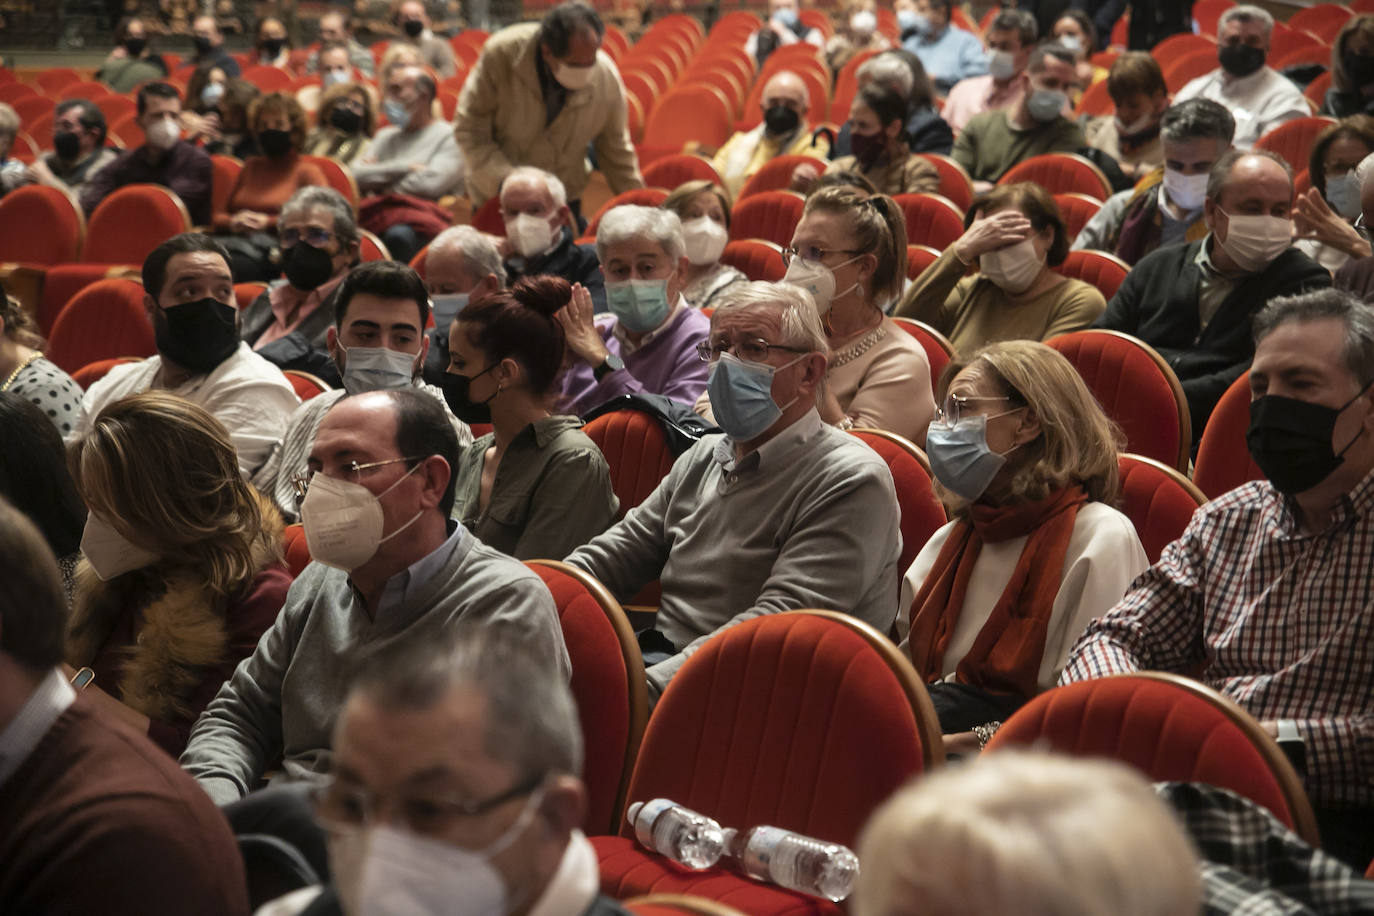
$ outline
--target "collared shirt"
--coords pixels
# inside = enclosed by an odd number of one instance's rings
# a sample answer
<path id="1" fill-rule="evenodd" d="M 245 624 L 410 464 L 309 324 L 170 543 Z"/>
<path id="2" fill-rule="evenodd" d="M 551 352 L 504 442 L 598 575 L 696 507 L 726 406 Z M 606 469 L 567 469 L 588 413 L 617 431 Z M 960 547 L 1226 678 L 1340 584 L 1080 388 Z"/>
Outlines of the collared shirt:
<path id="1" fill-rule="evenodd" d="M 970 32 L 954 26 L 947 26 L 938 35 L 932 36 L 926 33 L 911 37 L 901 44 L 904 49 L 917 55 L 939 90 L 946 91 L 961 80 L 988 73 L 988 57 L 979 39 Z"/>
<path id="2" fill-rule="evenodd" d="M 757 448 L 747 453 L 737 461 L 733 441 L 726 435 L 716 443 L 713 456 L 725 472 L 722 483 L 727 484 L 736 480 L 742 475 L 756 472 L 772 466 L 768 462 L 776 461 L 794 448 L 805 444 L 815 437 L 825 427 L 817 409 L 813 408 L 792 424 Z"/>
<path id="3" fill-rule="evenodd" d="M 940 115 L 957 135 L 975 115 L 992 110 L 1013 108 L 1020 102 L 1023 92 L 1020 80 L 1015 79 L 1000 87 L 990 74 L 965 78 L 955 85 L 950 91 L 943 106 L 940 110 Z"/>
<path id="4" fill-rule="evenodd" d="M 0 787 L 22 765 L 56 721 L 76 699 L 76 693 L 58 668 L 54 668 L 43 678 L 15 717 L 0 734 Z"/>
<path id="5" fill-rule="evenodd" d="M 1195 261 L 1201 272 L 1198 294 L 1199 323 L 1199 337 L 1200 337 L 1225 300 L 1245 278 L 1246 274 L 1228 275 L 1224 273 L 1215 265 L 1210 256 L 1210 249 L 1215 242 L 1215 237 L 1209 233 L 1199 248 Z M 1161 206 L 1161 212 L 1166 212 Z"/>
<path id="6" fill-rule="evenodd" d="M 253 349 L 258 350 L 270 342 L 287 336 L 315 311 L 343 280 L 342 273 L 313 290 L 300 291 L 286 281 L 273 285 L 268 291 L 268 298 L 275 320 L 265 328 L 253 344 Z"/>
<path id="7" fill-rule="evenodd" d="M 397 609 L 408 605 L 416 593 L 421 592 L 438 571 L 443 569 L 466 535 L 465 528 L 450 519 L 446 523 L 449 535 L 438 547 L 405 569 L 389 578 L 383 587 L 373 619 L 380 620 Z M 359 602 L 363 604 L 363 597 L 354 586 L 354 592 Z M 399 528 L 391 534 L 400 534 L 403 530 Z"/>
<path id="8" fill-rule="evenodd" d="M 1219 68 L 1186 84 L 1174 97 L 1174 105 L 1195 98 L 1209 99 L 1225 106 L 1235 118 L 1234 147 L 1248 150 L 1260 136 L 1285 122 L 1310 115 L 1310 109 L 1301 92 L 1293 82 L 1266 65 L 1247 77 L 1227 79 L 1227 74 Z"/>
<path id="9" fill-rule="evenodd" d="M 1168 546 L 1159 561 L 1142 575 L 1122 602 L 1090 625 L 1071 652 L 1061 683 L 1138 670 L 1193 671 L 1205 664 L 1200 679 L 1239 704 L 1258 720 L 1294 719 L 1307 744 L 1308 791 L 1317 806 L 1374 804 L 1374 615 L 1369 571 L 1374 567 L 1374 475 L 1372 471 L 1340 501 L 1327 528 L 1315 533 L 1300 531 L 1291 498 L 1282 496 L 1266 481 L 1247 484 L 1199 508 L 1181 538 Z"/>

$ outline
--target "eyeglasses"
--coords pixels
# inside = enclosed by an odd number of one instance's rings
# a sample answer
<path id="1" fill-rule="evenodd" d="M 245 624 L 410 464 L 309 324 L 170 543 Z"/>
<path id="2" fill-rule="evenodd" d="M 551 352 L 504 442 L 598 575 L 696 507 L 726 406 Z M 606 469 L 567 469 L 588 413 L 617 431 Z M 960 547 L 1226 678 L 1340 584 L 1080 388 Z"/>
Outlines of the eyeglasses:
<path id="1" fill-rule="evenodd" d="M 989 397 L 964 397 L 951 395 L 946 397 L 943 405 L 938 408 L 936 414 L 936 420 L 950 426 L 957 424 L 966 414 L 972 404 L 983 402 L 1007 402 L 1013 399 L 1007 396 Z"/>
<path id="2" fill-rule="evenodd" d="M 311 226 L 302 231 L 294 228 L 282 229 L 279 233 L 279 239 L 282 247 L 292 247 L 304 238 L 307 243 L 318 248 L 326 246 L 335 234 L 329 230 L 318 227 Z"/>
<path id="3" fill-rule="evenodd" d="M 785 265 L 790 265 L 791 260 L 795 257 L 805 262 L 820 263 L 824 257 L 830 254 L 840 253 L 853 255 L 861 253 L 861 251 L 852 249 L 824 248 L 812 245 L 784 247 L 781 252 Z"/>
<path id="4" fill-rule="evenodd" d="M 442 837 L 464 820 L 483 815 L 510 801 L 530 794 L 544 781 L 546 774 L 539 773 L 492 797 L 475 801 L 444 795 L 426 794 L 399 798 L 393 806 L 394 816 L 407 830 L 419 836 Z M 374 794 L 361 786 L 343 783 L 331 776 L 312 793 L 316 817 L 327 827 L 337 831 L 350 831 L 364 828 L 377 821 L 378 815 L 383 808 Z"/>
<path id="5" fill-rule="evenodd" d="M 348 475 L 351 482 L 358 483 L 363 472 L 373 470 L 388 465 L 403 462 L 411 462 L 421 460 L 417 457 L 404 457 L 360 464 L 357 460 L 346 463 L 342 468 L 343 472 Z M 297 473 L 292 476 L 290 481 L 295 493 L 297 507 L 303 501 L 306 495 L 311 481 L 316 471 L 308 470 L 302 473 Z"/>
<path id="6" fill-rule="evenodd" d="M 740 359 L 751 362 L 764 362 L 773 348 L 797 354 L 810 352 L 802 349 L 781 345 L 772 344 L 760 338 L 746 338 L 731 345 L 722 341 L 697 343 L 696 350 L 699 357 L 703 362 L 716 362 L 724 352 L 730 352 Z"/>

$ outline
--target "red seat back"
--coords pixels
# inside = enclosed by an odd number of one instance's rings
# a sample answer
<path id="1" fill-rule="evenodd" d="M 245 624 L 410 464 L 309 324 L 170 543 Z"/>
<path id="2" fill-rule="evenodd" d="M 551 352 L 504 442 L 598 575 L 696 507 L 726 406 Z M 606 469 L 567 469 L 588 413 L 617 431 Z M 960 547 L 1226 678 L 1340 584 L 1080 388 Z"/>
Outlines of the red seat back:
<path id="1" fill-rule="evenodd" d="M 52 265 L 78 260 L 85 232 L 85 221 L 80 209 L 68 195 L 53 188 L 41 185 L 27 185 L 11 192 L 0 199 L 0 261 L 40 265 Z"/>
<path id="2" fill-rule="evenodd" d="M 934 166 L 939 174 L 939 194 L 953 203 L 962 212 L 966 213 L 972 204 L 974 193 L 971 177 L 963 167 L 949 156 L 935 153 L 920 153 L 918 155 Z"/>
<path id="3" fill-rule="evenodd" d="M 1320 3 L 1297 10 L 1288 21 L 1289 27 L 1296 30 L 1307 30 L 1329 44 L 1334 42 L 1340 30 L 1356 14 L 1349 6 L 1331 3 Z"/>
<path id="4" fill-rule="evenodd" d="M 1300 118 L 1286 122 L 1268 131 L 1255 142 L 1255 148 L 1267 150 L 1279 154 L 1296 170 L 1306 168 L 1309 164 L 1311 150 L 1317 135 L 1337 121 L 1331 117 L 1314 117 Z"/>
<path id="5" fill-rule="evenodd" d="M 212 210 L 218 214 L 227 211 L 228 201 L 243 167 L 242 161 L 231 155 L 215 154 L 210 157 L 212 166 Z"/>
<path id="6" fill-rule="evenodd" d="M 679 153 L 690 143 L 698 143 L 711 148 L 718 148 L 729 138 L 734 128 L 729 101 L 716 87 L 699 84 L 681 85 L 662 95 L 649 113 L 644 132 L 643 146 L 661 155 Z M 659 157 L 650 154 L 649 159 Z"/>
<path id="7" fill-rule="evenodd" d="M 1087 158 L 1073 153 L 1049 153 L 1026 159 L 1006 172 L 998 181 L 998 186 L 1022 182 L 1033 182 L 1039 184 L 1052 193 L 1081 192 L 1104 202 L 1111 193 L 1111 185 L 1101 170 Z"/>
<path id="8" fill-rule="evenodd" d="M 1158 561 L 1165 546 L 1181 536 L 1197 508 L 1206 501 L 1206 497 L 1187 477 L 1175 469 L 1149 458 L 1124 452 L 1118 459 L 1121 484 L 1120 509 L 1133 523 L 1151 564 Z"/>
<path id="9" fill-rule="evenodd" d="M 478 230 L 488 234 L 505 237 L 505 228 L 504 221 L 501 215 L 499 197 L 494 196 L 486 201 L 473 212 L 471 224 Z"/>
<path id="10" fill-rule="evenodd" d="M 1114 114 L 1115 106 L 1107 90 L 1107 80 L 1101 80 L 1091 84 L 1083 93 L 1078 103 L 1076 111 L 1080 115 L 1100 116 Z"/>
<path id="11" fill-rule="evenodd" d="M 358 231 L 360 240 L 359 257 L 362 262 L 368 262 L 386 260 L 390 260 L 390 254 L 383 241 L 373 233 L 360 227 Z"/>
<path id="12" fill-rule="evenodd" d="M 1102 201 L 1085 194 L 1072 192 L 1068 193 L 1055 194 L 1054 198 L 1066 227 L 1068 239 L 1072 242 L 1079 234 L 1083 228 L 1102 207 Z"/>
<path id="13" fill-rule="evenodd" d="M 1105 252 L 1090 250 L 1078 250 L 1069 252 L 1065 260 L 1055 270 L 1063 275 L 1080 280 L 1096 287 L 1106 300 L 1110 301 L 1126 278 L 1130 268 L 1124 261 L 1114 255 Z"/>
<path id="14" fill-rule="evenodd" d="M 781 155 L 771 159 L 749 178 L 739 192 L 738 200 L 769 190 L 785 190 L 789 187 L 793 173 L 798 166 L 808 164 L 814 167 L 818 174 L 823 174 L 827 166 L 825 161 L 812 156 L 800 155 Z"/>
<path id="15" fill-rule="evenodd" d="M 103 359 L 132 356 L 144 357 L 156 354 L 154 334 L 144 308 L 144 290 L 141 284 L 132 280 L 117 278 L 100 280 L 83 289 L 59 313 L 51 331 L 46 356 L 68 374 Z"/>
<path id="16" fill-rule="evenodd" d="M 43 91 L 49 93 L 58 93 L 65 87 L 83 81 L 80 73 L 72 68 L 62 67 L 51 67 L 37 74 L 34 80 Z"/>
<path id="17" fill-rule="evenodd" d="M 942 251 L 956 241 L 964 232 L 964 213 L 953 203 L 939 194 L 923 193 L 898 194 L 893 198 L 904 214 L 908 244 L 929 246 Z"/>
<path id="18" fill-rule="evenodd" d="M 765 191 L 737 201 L 732 209 L 730 232 L 730 240 L 763 239 L 785 247 L 790 246 L 794 231 L 801 218 L 805 200 L 801 195 L 790 191 Z"/>
<path id="19" fill-rule="evenodd" d="M 245 68 L 242 73 L 242 78 L 257 87 L 264 93 L 289 91 L 294 81 L 292 74 L 286 69 L 270 65 L 256 65 Z"/>
<path id="20" fill-rule="evenodd" d="M 311 561 L 308 544 L 301 524 L 286 525 L 284 532 L 284 553 L 285 561 L 293 577 L 298 576 Z"/>
<path id="21" fill-rule="evenodd" d="M 148 254 L 165 240 L 191 229 L 190 216 L 183 202 L 171 191 L 161 186 L 149 184 L 133 184 L 118 189 L 100 203 L 90 217 L 82 258 L 85 263 L 141 265 Z"/>
<path id="22" fill-rule="evenodd" d="M 1250 420 L 1250 390 L 1248 377 L 1243 375 L 1228 387 L 1210 414 L 1200 438 L 1193 479 L 1196 485 L 1211 499 L 1251 481 L 1266 479 L 1263 473 L 1250 455 L 1246 441 L 1246 435 Z"/>
<path id="23" fill-rule="evenodd" d="M 1207 36 L 1190 33 L 1181 33 L 1165 37 L 1149 52 L 1163 68 L 1175 60 L 1190 53 L 1201 51 L 1209 52 L 1215 61 L 1218 50 L 1216 40 Z"/>
<path id="24" fill-rule="evenodd" d="M 130 362 L 138 362 L 140 358 L 130 357 L 118 357 L 98 360 L 71 373 L 73 380 L 84 390 L 99 381 L 111 370 L 117 366 Z"/>
<path id="25" fill-rule="evenodd" d="M 894 322 L 908 334 L 916 339 L 922 346 L 926 353 L 932 378 L 932 391 L 937 390 L 940 376 L 955 354 L 955 349 L 951 342 L 937 330 L 926 323 L 913 319 L 901 317 L 893 317 Z"/>
<path id="26" fill-rule="evenodd" d="M 584 237 L 590 237 L 594 238 L 601 219 L 607 212 L 615 207 L 623 205 L 635 205 L 651 207 L 658 207 L 667 198 L 669 191 L 660 187 L 646 187 L 626 191 L 614 196 L 599 208 L 590 220 Z"/>
<path id="27" fill-rule="evenodd" d="M 302 155 L 302 160 L 315 164 L 323 173 L 330 187 L 339 192 L 352 206 L 356 214 L 360 199 L 360 192 L 356 182 L 348 166 L 334 159 L 322 156 Z"/>
<path id="28" fill-rule="evenodd" d="M 853 429 L 852 433 L 876 451 L 886 462 L 892 475 L 898 501 L 902 546 L 898 568 L 903 575 L 933 534 L 948 521 L 945 511 L 934 491 L 929 463 L 924 453 L 912 442 L 893 433 L 874 429 Z"/>
<path id="29" fill-rule="evenodd" d="M 687 181 L 706 180 L 716 184 L 721 184 L 720 178 L 709 161 L 701 156 L 686 154 L 678 154 L 663 157 L 655 161 L 643 169 L 643 178 L 646 186 L 655 188 L 674 189 Z"/>
<path id="30" fill-rule="evenodd" d="M 303 401 L 307 401 L 327 391 L 332 390 L 330 386 L 317 376 L 301 370 L 285 369 L 283 373 L 297 395 Z"/>
<path id="31" fill-rule="evenodd" d="M 628 409 L 613 411 L 599 416 L 587 423 L 583 430 L 596 444 L 605 457 L 609 467 L 613 489 L 620 502 L 620 517 L 649 496 L 672 467 L 674 458 L 659 422 L 649 414 L 636 410 Z"/>
<path id="32" fill-rule="evenodd" d="M 780 281 L 786 272 L 786 266 L 783 261 L 780 246 L 771 242 L 755 239 L 728 242 L 721 256 L 721 261 L 741 271 L 751 280 L 775 282 Z"/>

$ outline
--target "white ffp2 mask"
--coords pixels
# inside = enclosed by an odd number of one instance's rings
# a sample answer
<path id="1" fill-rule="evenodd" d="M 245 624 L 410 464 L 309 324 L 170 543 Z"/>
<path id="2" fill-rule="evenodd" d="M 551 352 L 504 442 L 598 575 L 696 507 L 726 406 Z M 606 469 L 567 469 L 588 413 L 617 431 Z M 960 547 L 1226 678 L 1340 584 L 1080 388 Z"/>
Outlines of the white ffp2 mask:
<path id="1" fill-rule="evenodd" d="M 81 552 L 99 579 L 103 581 L 108 581 L 124 573 L 146 567 L 160 559 L 160 555 L 132 543 L 109 524 L 92 512 L 88 514 L 80 544 Z"/>
<path id="2" fill-rule="evenodd" d="M 379 495 L 375 495 L 362 485 L 316 473 L 311 479 L 300 513 L 311 559 L 348 572 L 366 563 L 375 555 L 381 544 L 398 535 L 421 517 L 423 510 L 417 512 L 405 523 L 383 537 L 384 515 L 380 499 L 420 468 L 418 464 Z"/>
<path id="3" fill-rule="evenodd" d="M 506 222 L 506 233 L 522 257 L 529 259 L 543 254 L 553 247 L 556 232 L 549 224 L 548 218 L 531 214 L 519 214 Z"/>

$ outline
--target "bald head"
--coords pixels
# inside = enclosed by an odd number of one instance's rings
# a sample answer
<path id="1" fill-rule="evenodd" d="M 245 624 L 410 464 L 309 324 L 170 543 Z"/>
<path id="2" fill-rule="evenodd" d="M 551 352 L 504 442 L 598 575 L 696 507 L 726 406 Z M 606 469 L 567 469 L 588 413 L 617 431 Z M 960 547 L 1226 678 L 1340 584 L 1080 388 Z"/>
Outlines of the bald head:
<path id="1" fill-rule="evenodd" d="M 789 71 L 780 71 L 767 81 L 761 97 L 761 105 L 764 111 L 776 105 L 785 105 L 804 117 L 809 109 L 809 94 L 805 84 L 798 75 Z"/>

